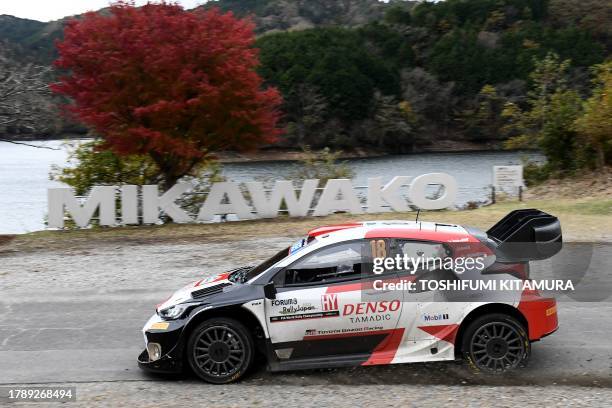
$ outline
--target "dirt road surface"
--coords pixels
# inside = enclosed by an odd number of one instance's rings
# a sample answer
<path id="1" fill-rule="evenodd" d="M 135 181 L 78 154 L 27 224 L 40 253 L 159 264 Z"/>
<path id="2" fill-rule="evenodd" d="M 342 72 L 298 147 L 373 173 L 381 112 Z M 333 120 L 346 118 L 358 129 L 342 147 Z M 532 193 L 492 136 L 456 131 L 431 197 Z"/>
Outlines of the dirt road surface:
<path id="1" fill-rule="evenodd" d="M 63 249 L 3 252 L 0 256 L 0 384 L 76 385 L 78 406 L 181 406 L 195 402 L 202 406 L 346 406 L 358 404 L 365 406 L 487 406 L 514 407 L 529 403 L 550 406 L 605 406 L 612 400 L 612 301 L 592 302 L 559 301 L 560 330 L 534 345 L 530 366 L 507 377 L 474 376 L 461 362 L 400 365 L 376 367 L 273 373 L 258 368 L 239 384 L 216 386 L 201 383 L 189 374 L 177 377 L 149 376 L 137 367 L 136 358 L 144 346 L 140 330 L 158 302 L 180 287 L 199 278 L 264 259 L 296 238 L 284 236 L 272 238 L 233 240 L 202 240 L 194 242 L 98 243 Z"/>

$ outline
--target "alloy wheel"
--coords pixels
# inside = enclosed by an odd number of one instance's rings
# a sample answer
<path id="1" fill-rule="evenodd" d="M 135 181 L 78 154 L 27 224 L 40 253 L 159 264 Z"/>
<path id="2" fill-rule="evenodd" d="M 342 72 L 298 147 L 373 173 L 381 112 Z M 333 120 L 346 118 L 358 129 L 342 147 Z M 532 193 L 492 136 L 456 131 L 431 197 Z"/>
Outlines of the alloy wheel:
<path id="1" fill-rule="evenodd" d="M 516 327 L 503 322 L 490 322 L 480 327 L 473 335 L 471 345 L 471 353 L 475 364 L 480 368 L 487 371 L 496 372 L 502 372 L 517 367 L 523 359 L 526 351 L 522 338 Z"/>
<path id="2" fill-rule="evenodd" d="M 225 326 L 211 326 L 202 331 L 196 339 L 193 354 L 194 360 L 200 369 L 210 376 L 219 377 L 223 377 L 235 374 L 244 365 L 246 357 L 245 345 L 238 334 L 232 328 Z"/>

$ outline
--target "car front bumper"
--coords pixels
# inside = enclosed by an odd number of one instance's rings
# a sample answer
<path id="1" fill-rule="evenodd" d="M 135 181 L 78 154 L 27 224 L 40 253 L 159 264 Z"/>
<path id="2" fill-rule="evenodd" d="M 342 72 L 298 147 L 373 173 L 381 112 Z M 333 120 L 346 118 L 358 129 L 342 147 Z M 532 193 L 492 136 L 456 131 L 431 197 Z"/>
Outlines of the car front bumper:
<path id="1" fill-rule="evenodd" d="M 143 332 L 145 343 L 145 349 L 142 351 L 137 360 L 140 368 L 153 372 L 164 373 L 177 373 L 182 371 L 183 367 L 183 350 L 181 336 L 185 324 L 185 320 L 165 321 L 155 314 L 147 321 L 143 328 Z M 161 349 L 160 358 L 153 361 L 151 360 L 147 346 L 151 343 L 156 343 Z"/>
<path id="2" fill-rule="evenodd" d="M 154 361 L 150 361 L 148 350 L 144 349 L 138 358 L 138 364 L 140 368 L 151 372 L 160 373 L 178 373 L 182 372 L 183 367 L 182 360 L 173 358 L 167 354 L 158 360 Z"/>

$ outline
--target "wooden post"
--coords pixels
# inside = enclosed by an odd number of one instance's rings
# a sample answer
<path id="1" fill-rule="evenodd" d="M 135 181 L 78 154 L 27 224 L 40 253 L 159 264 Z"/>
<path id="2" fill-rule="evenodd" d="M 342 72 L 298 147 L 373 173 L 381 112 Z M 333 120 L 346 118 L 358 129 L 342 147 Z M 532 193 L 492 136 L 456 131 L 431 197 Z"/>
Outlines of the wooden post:
<path id="1" fill-rule="evenodd" d="M 491 186 L 492 190 L 491 197 L 492 204 L 495 204 L 496 202 L 496 190 L 495 186 Z"/>
<path id="2" fill-rule="evenodd" d="M 523 200 L 523 187 L 521 186 L 518 187 L 519 191 L 518 189 L 519 201 L 522 202 Z"/>

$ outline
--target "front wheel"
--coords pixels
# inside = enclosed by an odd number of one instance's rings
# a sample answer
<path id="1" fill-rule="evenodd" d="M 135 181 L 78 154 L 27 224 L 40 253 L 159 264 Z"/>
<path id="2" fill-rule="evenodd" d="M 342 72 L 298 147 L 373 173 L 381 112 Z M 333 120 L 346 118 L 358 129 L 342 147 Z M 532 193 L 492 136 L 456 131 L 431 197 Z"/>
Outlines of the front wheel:
<path id="1" fill-rule="evenodd" d="M 216 384 L 223 384 L 235 381 L 242 377 L 252 364 L 254 355 L 253 339 L 244 325 L 234 319 L 224 318 L 213 318 L 203 322 L 194 330 L 189 338 L 187 346 L 187 357 L 190 365 L 195 374 L 205 381 Z"/>
<path id="2" fill-rule="evenodd" d="M 483 372 L 493 374 L 501 374 L 526 364 L 531 351 L 529 339 L 525 329 L 517 320 L 510 316 L 502 314 L 491 314 L 480 317 L 470 324 L 466 330 L 462 349 L 464 357 L 472 368 L 477 372 Z"/>

